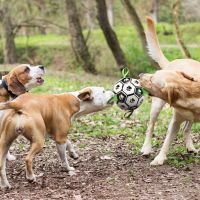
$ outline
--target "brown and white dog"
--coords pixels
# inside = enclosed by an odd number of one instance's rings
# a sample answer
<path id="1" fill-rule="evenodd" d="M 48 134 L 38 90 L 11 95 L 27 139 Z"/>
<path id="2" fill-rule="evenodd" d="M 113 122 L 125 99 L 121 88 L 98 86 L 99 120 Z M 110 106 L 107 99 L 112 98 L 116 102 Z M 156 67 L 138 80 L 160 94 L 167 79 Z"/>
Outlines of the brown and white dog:
<path id="1" fill-rule="evenodd" d="M 194 78 L 182 72 L 178 72 L 170 70 L 161 70 L 153 74 L 140 74 L 140 83 L 152 96 L 157 97 L 163 100 L 175 108 L 174 109 L 173 116 L 168 129 L 168 132 L 163 145 L 159 153 L 151 163 L 151 165 L 162 165 L 167 158 L 167 154 L 169 150 L 169 147 L 173 139 L 176 135 L 180 128 L 182 122 L 186 121 L 190 124 L 184 135 L 186 143 L 186 147 L 197 151 L 194 147 L 190 134 L 190 129 L 193 122 L 200 122 L 200 81 L 197 81 L 198 77 Z"/>
<path id="2" fill-rule="evenodd" d="M 28 64 L 21 64 L 14 68 L 6 75 L 2 77 L 2 80 L 0 80 L 0 102 L 5 102 L 9 100 L 11 100 L 37 86 L 41 85 L 44 81 L 42 77 L 44 74 L 44 66 L 40 65 L 36 66 L 31 66 Z M 10 155 L 9 151 L 7 156 L 8 160 L 14 160 L 15 158 L 14 156 Z M 4 112 L 5 111 L 0 111 L 0 117 Z"/>
<path id="3" fill-rule="evenodd" d="M 43 147 L 46 133 L 49 133 L 55 141 L 62 165 L 67 171 L 72 172 L 75 168 L 70 167 L 66 156 L 66 147 L 71 154 L 74 154 L 74 150 L 69 141 L 67 141 L 68 134 L 72 119 L 83 115 L 99 111 L 110 106 L 111 105 L 109 101 L 115 94 L 111 91 L 107 91 L 102 87 L 89 87 L 80 91 L 60 94 L 44 95 L 24 94 L 12 101 L 0 104 L 0 110 L 5 109 L 9 109 L 1 119 L 0 132 L 1 132 L 0 143 L 0 168 L 1 188 L 10 187 L 10 185 L 6 177 L 6 155 L 8 150 L 14 139 L 21 135 L 27 138 L 31 143 L 31 147 L 29 152 L 25 159 L 26 163 L 26 176 L 28 180 L 35 181 L 36 177 L 33 172 L 32 165 L 32 161 L 34 157 Z"/>
<path id="4" fill-rule="evenodd" d="M 147 22 L 147 28 L 146 35 L 148 47 L 149 54 L 152 58 L 154 60 L 159 64 L 160 68 L 165 70 L 180 71 L 184 72 L 192 76 L 194 75 L 200 77 L 200 62 L 190 59 L 177 59 L 173 61 L 169 61 L 164 55 L 160 48 L 156 32 L 155 27 L 153 20 L 149 17 L 148 16 L 146 20 Z M 156 97 L 152 97 L 152 102 L 149 122 L 144 143 L 142 148 L 141 151 L 144 155 L 149 155 L 152 151 L 151 139 L 152 139 L 154 128 L 156 122 L 159 114 L 162 109 L 166 103 L 165 101 L 161 99 Z M 191 122 L 186 122 L 185 125 L 183 132 L 186 134 L 190 131 L 192 125 Z M 193 149 L 190 145 L 188 146 L 187 147 L 188 151 L 193 152 L 191 151 L 195 152 L 197 150 Z M 187 140 L 186 142 L 185 140 L 186 144 L 188 144 Z"/>
<path id="5" fill-rule="evenodd" d="M 4 102 L 10 100 L 10 98 L 14 98 L 28 91 L 34 87 L 41 85 L 45 81 L 43 81 L 42 77 L 44 74 L 44 66 L 41 65 L 37 66 L 31 66 L 28 64 L 23 64 L 14 68 L 6 75 L 2 77 L 2 80 L 0 80 L 0 102 Z"/>

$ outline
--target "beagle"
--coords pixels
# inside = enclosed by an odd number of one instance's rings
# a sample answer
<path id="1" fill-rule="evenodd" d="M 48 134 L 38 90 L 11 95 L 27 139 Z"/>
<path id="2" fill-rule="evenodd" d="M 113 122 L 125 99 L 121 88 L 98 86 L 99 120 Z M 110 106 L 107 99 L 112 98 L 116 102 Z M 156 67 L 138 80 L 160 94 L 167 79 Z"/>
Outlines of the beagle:
<path id="1" fill-rule="evenodd" d="M 20 65 L 11 70 L 8 74 L 2 77 L 2 80 L 0 80 L 0 102 L 4 102 L 9 100 L 11 98 L 15 98 L 20 95 L 28 91 L 32 88 L 40 85 L 43 84 L 44 80 L 43 81 L 42 77 L 44 74 L 44 66 L 41 65 L 37 66 L 31 66 L 28 64 L 24 64 Z"/>

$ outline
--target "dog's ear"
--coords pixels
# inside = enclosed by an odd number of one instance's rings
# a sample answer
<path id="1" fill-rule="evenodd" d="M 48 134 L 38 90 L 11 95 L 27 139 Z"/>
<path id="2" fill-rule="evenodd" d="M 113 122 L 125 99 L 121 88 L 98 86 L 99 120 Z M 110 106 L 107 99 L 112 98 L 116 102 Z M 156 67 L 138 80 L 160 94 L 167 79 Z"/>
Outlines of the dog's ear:
<path id="1" fill-rule="evenodd" d="M 191 81 L 196 81 L 194 82 L 200 81 L 200 78 L 199 80 L 196 78 L 189 75 L 184 72 L 181 72 L 177 71 L 177 73 L 181 75 L 183 77 Z"/>
<path id="2" fill-rule="evenodd" d="M 26 89 L 23 84 L 19 81 L 17 76 L 15 72 L 11 72 L 13 73 L 10 73 L 6 75 L 5 75 L 4 79 L 5 79 L 8 85 L 8 90 L 10 90 L 13 94 L 18 95 L 20 95 L 26 92 Z"/>
<path id="3" fill-rule="evenodd" d="M 178 98 L 178 93 L 176 89 L 172 86 L 168 86 L 162 89 L 163 94 L 164 93 L 166 97 L 166 101 L 170 104 L 170 107 Z"/>
<path id="4" fill-rule="evenodd" d="M 83 101 L 89 101 L 93 99 L 92 94 L 92 90 L 90 88 L 86 88 L 82 90 L 79 92 L 78 98 Z"/>

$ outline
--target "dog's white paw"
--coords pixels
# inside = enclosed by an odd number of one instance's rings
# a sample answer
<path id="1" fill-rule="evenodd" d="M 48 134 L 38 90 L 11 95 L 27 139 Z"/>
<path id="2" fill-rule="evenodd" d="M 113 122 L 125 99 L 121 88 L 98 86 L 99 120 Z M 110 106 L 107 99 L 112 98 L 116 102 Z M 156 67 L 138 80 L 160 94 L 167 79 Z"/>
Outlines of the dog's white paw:
<path id="1" fill-rule="evenodd" d="M 5 183 L 1 183 L 0 188 L 3 190 L 7 189 L 11 189 L 11 185 L 7 182 Z"/>
<path id="2" fill-rule="evenodd" d="M 33 174 L 31 175 L 26 174 L 26 177 L 28 181 L 32 182 L 36 182 L 36 175 Z"/>
<path id="3" fill-rule="evenodd" d="M 8 153 L 6 157 L 8 161 L 12 161 L 16 160 L 16 157 L 13 155 L 9 154 Z"/>
<path id="4" fill-rule="evenodd" d="M 142 155 L 150 155 L 152 153 L 152 149 L 151 144 L 144 144 L 141 150 Z"/>
<path id="5" fill-rule="evenodd" d="M 74 171 L 70 171 L 67 173 L 71 176 L 77 175 L 76 174 L 76 172 Z"/>
<path id="6" fill-rule="evenodd" d="M 164 161 L 168 158 L 164 155 L 160 155 L 156 156 L 154 160 L 150 163 L 151 166 L 162 165 L 163 165 Z"/>
<path id="7" fill-rule="evenodd" d="M 73 167 L 68 166 L 66 169 L 67 172 L 68 170 L 68 174 L 71 176 L 76 175 L 75 170 L 75 168 Z"/>
<path id="8" fill-rule="evenodd" d="M 79 158 L 78 154 L 75 152 L 70 152 L 69 155 L 71 158 L 75 159 L 75 160 Z"/>
<path id="9" fill-rule="evenodd" d="M 70 171 L 75 171 L 75 168 L 73 167 L 67 167 L 67 170 Z"/>
<path id="10" fill-rule="evenodd" d="M 190 153 L 194 153 L 198 154 L 199 150 L 195 149 L 196 148 L 192 145 L 193 146 L 187 146 L 187 151 Z"/>

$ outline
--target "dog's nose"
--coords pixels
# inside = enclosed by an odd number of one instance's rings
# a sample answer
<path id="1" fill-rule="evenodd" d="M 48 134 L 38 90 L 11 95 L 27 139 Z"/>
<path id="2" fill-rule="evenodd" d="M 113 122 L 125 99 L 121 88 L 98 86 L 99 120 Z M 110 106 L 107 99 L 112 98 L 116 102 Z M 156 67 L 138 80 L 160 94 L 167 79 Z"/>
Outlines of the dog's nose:
<path id="1" fill-rule="evenodd" d="M 44 66 L 42 65 L 37 66 L 42 70 L 44 70 Z"/>
<path id="2" fill-rule="evenodd" d="M 145 73 L 140 73 L 139 76 L 139 78 L 143 78 L 142 77 L 144 74 Z"/>

